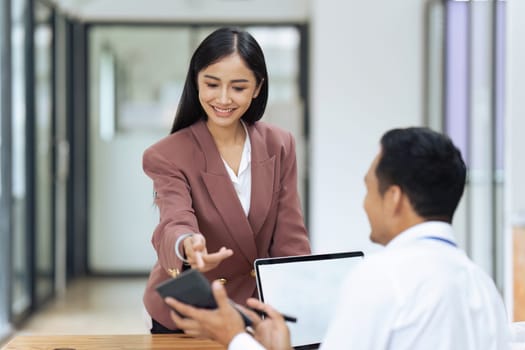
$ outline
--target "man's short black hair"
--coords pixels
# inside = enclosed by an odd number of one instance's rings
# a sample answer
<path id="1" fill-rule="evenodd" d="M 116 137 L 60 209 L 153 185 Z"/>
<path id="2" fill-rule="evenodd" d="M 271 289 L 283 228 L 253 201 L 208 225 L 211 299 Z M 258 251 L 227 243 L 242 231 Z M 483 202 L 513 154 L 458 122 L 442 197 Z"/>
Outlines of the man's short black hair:
<path id="1" fill-rule="evenodd" d="M 416 213 L 427 220 L 440 220 L 450 222 L 456 209 L 464 189 L 466 178 L 466 167 L 459 150 L 447 136 L 423 127 L 413 127 L 401 129 L 394 129 L 387 132 L 381 137 L 381 154 L 376 170 L 380 193 L 384 194 L 391 185 L 398 185 L 407 196 Z"/>

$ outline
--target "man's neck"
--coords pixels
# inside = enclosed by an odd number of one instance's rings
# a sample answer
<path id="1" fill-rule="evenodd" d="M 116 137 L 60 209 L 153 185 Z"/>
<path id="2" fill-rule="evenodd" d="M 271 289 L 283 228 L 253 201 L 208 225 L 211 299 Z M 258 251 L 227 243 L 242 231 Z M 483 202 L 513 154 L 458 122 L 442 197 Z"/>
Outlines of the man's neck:
<path id="1" fill-rule="evenodd" d="M 405 231 L 412 227 L 427 221 L 426 219 L 412 212 L 407 215 L 404 215 L 394 222 L 389 241 L 384 244 L 385 246 L 392 240 L 398 236 Z"/>

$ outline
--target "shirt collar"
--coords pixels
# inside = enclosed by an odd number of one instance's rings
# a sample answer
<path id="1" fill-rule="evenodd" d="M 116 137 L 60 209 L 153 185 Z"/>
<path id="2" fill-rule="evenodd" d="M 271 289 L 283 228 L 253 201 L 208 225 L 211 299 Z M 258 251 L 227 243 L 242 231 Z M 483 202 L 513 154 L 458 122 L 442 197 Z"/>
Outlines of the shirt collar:
<path id="1" fill-rule="evenodd" d="M 241 178 L 246 177 L 242 175 L 248 170 L 250 170 L 251 156 L 251 144 L 247 128 L 244 122 L 241 119 L 241 123 L 245 131 L 246 136 L 244 144 L 238 171 L 237 176 L 233 171 L 227 163 L 221 156 L 221 158 L 225 166 L 227 172 L 232 182 L 237 183 L 241 182 Z"/>
<path id="2" fill-rule="evenodd" d="M 239 170 L 238 173 L 239 175 L 245 170 L 248 168 L 251 161 L 251 144 L 249 134 L 246 125 L 241 119 L 241 123 L 245 131 L 246 136 L 241 159 L 239 166 Z"/>
<path id="3" fill-rule="evenodd" d="M 449 241 L 456 243 L 456 240 L 454 236 L 452 226 L 448 223 L 440 221 L 428 221 L 413 226 L 400 233 L 385 246 L 388 248 L 393 248 L 409 244 L 414 241 L 422 239 L 429 236 L 442 238 Z"/>

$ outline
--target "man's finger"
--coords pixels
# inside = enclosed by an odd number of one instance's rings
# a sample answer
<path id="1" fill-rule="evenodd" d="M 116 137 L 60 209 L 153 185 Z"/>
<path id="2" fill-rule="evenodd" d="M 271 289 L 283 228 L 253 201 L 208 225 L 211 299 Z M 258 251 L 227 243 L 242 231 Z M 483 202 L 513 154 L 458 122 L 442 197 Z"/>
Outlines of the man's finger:
<path id="1" fill-rule="evenodd" d="M 191 306 L 192 305 L 185 304 L 173 298 L 169 297 L 165 298 L 166 303 L 180 313 L 186 317 L 197 319 L 199 312 L 199 310 Z"/>
<path id="2" fill-rule="evenodd" d="M 247 304 L 248 306 L 257 310 L 264 311 L 264 308 L 265 304 L 259 300 L 254 298 L 251 298 L 247 299 Z"/>
<path id="3" fill-rule="evenodd" d="M 284 321 L 284 318 L 282 314 L 269 305 L 268 304 L 264 304 L 264 310 L 269 317 L 273 319 L 279 319 Z"/>
<path id="4" fill-rule="evenodd" d="M 171 314 L 172 319 L 177 327 L 182 330 L 187 334 L 192 335 L 199 335 L 201 332 L 201 330 L 198 322 L 190 318 L 184 318 L 180 316 L 174 311 L 172 309 Z"/>
<path id="5" fill-rule="evenodd" d="M 257 311 L 264 311 L 264 303 L 263 303 L 258 300 L 254 298 L 250 298 L 248 299 L 247 300 L 247 306 Z M 257 328 L 259 324 L 259 323 L 263 321 L 260 315 L 255 312 L 250 310 L 248 315 L 252 321 L 254 325 L 255 328 Z M 256 313 L 256 317 L 252 317 L 254 313 L 255 315 Z"/>
<path id="6" fill-rule="evenodd" d="M 252 321 L 254 327 L 256 328 L 258 325 L 262 320 L 261 316 L 256 312 L 253 310 L 243 306 L 243 305 L 236 304 L 236 307 L 240 308 L 243 313 Z"/>
<path id="7" fill-rule="evenodd" d="M 170 311 L 172 320 L 173 320 L 177 327 L 183 330 L 187 329 L 189 327 L 188 322 L 188 321 L 192 319 L 187 319 L 182 317 L 176 312 L 172 310 Z"/>
<path id="8" fill-rule="evenodd" d="M 253 308 L 257 310 L 265 312 L 270 318 L 277 319 L 284 319 L 281 313 L 280 313 L 276 310 L 267 304 L 265 304 L 258 300 L 254 298 L 249 298 L 247 301 L 248 306 Z"/>
<path id="9" fill-rule="evenodd" d="M 184 333 L 189 336 L 196 337 L 198 337 L 200 335 L 200 331 L 199 330 L 189 329 L 184 329 Z"/>
<path id="10" fill-rule="evenodd" d="M 178 324 L 178 323 L 183 321 L 185 319 L 179 315 L 176 311 L 172 310 L 170 310 L 171 318 L 172 318 L 174 322 Z"/>
<path id="11" fill-rule="evenodd" d="M 212 291 L 217 304 L 220 309 L 227 307 L 230 307 L 230 303 L 226 292 L 224 287 L 218 280 L 212 282 Z"/>

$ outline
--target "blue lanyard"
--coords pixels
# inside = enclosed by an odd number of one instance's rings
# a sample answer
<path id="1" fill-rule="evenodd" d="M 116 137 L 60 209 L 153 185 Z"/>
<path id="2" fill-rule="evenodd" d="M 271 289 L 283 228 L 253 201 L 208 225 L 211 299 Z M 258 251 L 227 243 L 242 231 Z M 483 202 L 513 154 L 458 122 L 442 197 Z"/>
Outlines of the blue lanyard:
<path id="1" fill-rule="evenodd" d="M 422 239 L 430 239 L 440 241 L 450 245 L 454 247 L 457 247 L 457 244 L 452 241 L 445 238 L 440 237 L 436 236 L 424 236 L 426 237 L 422 237 Z"/>

